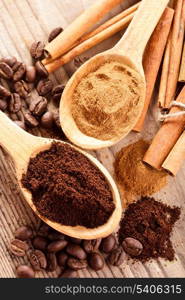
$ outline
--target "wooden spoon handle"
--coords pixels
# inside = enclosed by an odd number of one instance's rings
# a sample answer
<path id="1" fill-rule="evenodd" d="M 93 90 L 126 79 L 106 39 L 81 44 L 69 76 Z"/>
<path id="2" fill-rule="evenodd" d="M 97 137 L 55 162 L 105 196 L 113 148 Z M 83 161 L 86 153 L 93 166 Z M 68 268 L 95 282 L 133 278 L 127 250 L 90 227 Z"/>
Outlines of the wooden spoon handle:
<path id="1" fill-rule="evenodd" d="M 135 58 L 137 62 L 142 62 L 142 57 L 147 43 L 159 20 L 163 12 L 169 1 L 170 0 L 142 0 L 141 4 L 128 28 L 123 37 L 117 44 L 115 47 L 118 51 L 118 49 L 122 51 L 122 54 L 126 54 L 126 56 L 130 56 L 132 60 Z"/>

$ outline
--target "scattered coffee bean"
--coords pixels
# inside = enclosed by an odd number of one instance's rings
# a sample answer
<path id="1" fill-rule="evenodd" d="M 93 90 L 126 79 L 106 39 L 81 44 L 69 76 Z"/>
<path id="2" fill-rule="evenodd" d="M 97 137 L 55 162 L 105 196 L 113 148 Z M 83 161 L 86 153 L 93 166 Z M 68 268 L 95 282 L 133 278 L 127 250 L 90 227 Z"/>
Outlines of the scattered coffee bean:
<path id="1" fill-rule="evenodd" d="M 36 70 L 37 74 L 41 77 L 46 78 L 50 75 L 49 74 L 47 70 L 44 65 L 43 65 L 41 61 L 37 61 L 35 65 Z"/>
<path id="2" fill-rule="evenodd" d="M 26 69 L 26 81 L 30 83 L 33 83 L 35 81 L 36 77 L 36 70 L 34 66 L 27 66 Z"/>
<path id="3" fill-rule="evenodd" d="M 127 256 L 125 252 L 124 252 L 122 247 L 121 246 L 117 248 L 112 251 L 109 255 L 107 259 L 107 260 L 110 264 L 115 266 L 119 266 L 126 260 Z"/>
<path id="4" fill-rule="evenodd" d="M 47 103 L 48 105 L 47 99 L 41 96 L 37 97 L 36 98 L 31 100 L 29 108 L 30 112 L 35 116 L 41 116 L 47 109 Z"/>
<path id="5" fill-rule="evenodd" d="M 91 253 L 89 256 L 88 260 L 89 264 L 89 265 L 92 269 L 96 271 L 101 270 L 104 266 L 104 260 L 103 256 L 99 253 Z"/>
<path id="6" fill-rule="evenodd" d="M 58 253 L 57 254 L 57 261 L 59 266 L 61 266 L 65 267 L 68 259 L 68 255 L 63 251 L 62 251 Z"/>
<path id="7" fill-rule="evenodd" d="M 42 269 L 46 269 L 47 265 L 47 262 L 45 254 L 40 250 L 34 250 L 29 253 L 29 259 L 32 266 L 35 271 L 38 271 Z"/>
<path id="8" fill-rule="evenodd" d="M 51 92 L 53 87 L 53 84 L 51 80 L 49 79 L 43 79 L 39 81 L 37 85 L 37 90 L 40 96 L 45 96 Z"/>
<path id="9" fill-rule="evenodd" d="M 102 247 L 100 247 L 103 252 L 107 253 L 111 252 L 114 248 L 116 244 L 116 239 L 114 235 L 109 235 L 109 236 L 103 239 L 102 238 L 101 246 Z"/>
<path id="10" fill-rule="evenodd" d="M 28 84 L 23 80 L 15 82 L 14 87 L 15 91 L 21 96 L 19 97 L 25 98 L 27 97 L 30 91 L 29 88 Z"/>
<path id="11" fill-rule="evenodd" d="M 30 112 L 26 112 L 25 114 L 24 112 L 25 123 L 30 127 L 36 127 L 40 124 L 39 123 L 35 117 L 33 116 L 32 115 Z"/>
<path id="12" fill-rule="evenodd" d="M 48 240 L 44 237 L 40 236 L 36 236 L 32 241 L 32 243 L 35 249 L 42 250 L 40 251 L 45 251 L 48 244 Z"/>
<path id="13" fill-rule="evenodd" d="M 81 57 L 77 56 L 79 57 L 75 57 L 73 61 L 75 68 L 77 69 L 89 59 L 89 57 Z"/>
<path id="14" fill-rule="evenodd" d="M 14 82 L 21 80 L 23 77 L 26 71 L 26 65 L 22 63 L 19 63 L 21 64 L 17 67 L 16 71 L 14 71 L 13 77 L 13 81 L 16 81 Z"/>
<path id="15" fill-rule="evenodd" d="M 63 28 L 59 27 L 55 28 L 50 32 L 48 39 L 48 42 L 50 42 L 58 36 L 63 30 Z"/>
<path id="16" fill-rule="evenodd" d="M 24 130 L 26 130 L 26 127 L 24 122 L 22 121 L 16 120 L 18 121 L 14 121 L 14 123 Z"/>
<path id="17" fill-rule="evenodd" d="M 66 269 L 59 277 L 60 278 L 76 278 L 77 276 L 77 272 L 74 270 L 70 269 Z"/>
<path id="18" fill-rule="evenodd" d="M 62 250 L 67 246 L 68 242 L 65 240 L 57 240 L 59 241 L 54 241 L 49 244 L 47 248 L 48 252 L 58 252 Z"/>
<path id="19" fill-rule="evenodd" d="M 56 270 L 58 265 L 57 266 L 57 261 L 56 254 L 54 253 L 48 253 L 46 254 L 47 260 L 47 264 L 48 262 L 47 269 L 47 270 L 52 272 Z"/>
<path id="20" fill-rule="evenodd" d="M 53 119 L 55 124 L 57 128 L 61 128 L 60 121 L 59 112 L 57 111 L 53 113 Z"/>
<path id="21" fill-rule="evenodd" d="M 6 110 L 8 105 L 6 100 L 2 99 L 0 99 L 0 109 L 1 111 L 5 111 Z"/>
<path id="22" fill-rule="evenodd" d="M 57 86 L 53 88 L 52 93 L 52 97 L 54 101 L 58 104 L 61 98 L 61 96 L 65 87 L 65 85 L 63 84 L 59 85 L 57 85 Z"/>
<path id="23" fill-rule="evenodd" d="M 17 61 L 16 57 L 12 56 L 8 56 L 3 58 L 2 57 L 1 62 L 5 62 L 7 64 L 11 67 L 13 67 L 13 66 Z"/>
<path id="24" fill-rule="evenodd" d="M 84 240 L 83 242 L 83 246 L 84 250 L 88 253 L 96 252 L 98 249 L 100 245 L 101 241 L 101 239 L 95 239 L 93 240 Z"/>
<path id="25" fill-rule="evenodd" d="M 88 264 L 87 265 L 87 260 L 81 260 L 74 258 L 72 258 L 72 257 L 68 259 L 67 264 L 69 268 L 75 270 L 79 270 L 87 268 Z"/>
<path id="26" fill-rule="evenodd" d="M 16 274 L 18 278 L 33 278 L 35 277 L 35 273 L 33 269 L 30 267 L 26 265 L 21 265 L 19 266 L 18 266 L 16 270 Z"/>
<path id="27" fill-rule="evenodd" d="M 86 253 L 81 246 L 78 246 L 80 245 L 70 243 L 67 247 L 66 250 L 67 253 L 75 257 L 76 258 L 83 260 L 86 259 L 87 255 Z"/>
<path id="28" fill-rule="evenodd" d="M 48 111 L 44 113 L 41 118 L 41 123 L 42 127 L 46 128 L 50 129 L 48 128 L 52 128 L 53 124 L 53 116 L 52 112 L 51 112 Z"/>
<path id="29" fill-rule="evenodd" d="M 127 254 L 130 254 L 128 255 L 135 257 L 133 256 L 138 256 L 142 253 L 143 247 L 141 243 L 137 240 L 133 238 L 129 237 L 127 238 L 125 238 L 122 243 L 123 248 Z"/>
<path id="30" fill-rule="evenodd" d="M 43 237 L 47 237 L 51 228 L 46 224 L 45 223 L 41 223 L 40 227 L 39 228 L 37 233 L 38 235 Z"/>
<path id="31" fill-rule="evenodd" d="M 18 113 L 16 112 L 20 111 L 22 104 L 21 98 L 20 98 L 19 94 L 15 93 L 12 93 L 11 96 L 9 103 L 9 111 L 12 113 Z"/>
<path id="32" fill-rule="evenodd" d="M 22 63 L 23 62 L 16 61 L 16 62 L 12 67 L 13 73 L 17 71 L 21 65 Z"/>
<path id="33" fill-rule="evenodd" d="M 20 257 L 25 255 L 27 250 L 29 249 L 29 248 L 28 244 L 24 241 L 18 239 L 14 239 L 11 243 L 10 246 L 10 250 L 12 253 L 13 254 L 17 256 L 21 256 Z"/>
<path id="34" fill-rule="evenodd" d="M 7 89 L 1 85 L 0 86 L 0 96 L 4 98 L 6 98 L 10 97 L 11 94 L 8 89 Z"/>
<path id="35" fill-rule="evenodd" d="M 23 241 L 27 240 L 33 237 L 33 229 L 32 231 L 31 227 L 27 226 L 22 226 L 20 227 L 16 230 L 14 234 L 15 238 L 19 239 Z"/>
<path id="36" fill-rule="evenodd" d="M 4 78 L 5 79 L 11 79 L 13 75 L 13 71 L 11 67 L 6 63 L 4 62 L 0 62 L 0 77 Z"/>
<path id="37" fill-rule="evenodd" d="M 45 46 L 43 42 L 39 41 L 38 42 L 34 42 L 31 46 L 30 51 L 31 56 L 35 59 L 38 59 L 42 57 L 44 52 L 44 46 Z"/>
<path id="38" fill-rule="evenodd" d="M 80 245 L 82 241 L 81 239 L 71 237 L 69 238 L 70 242 L 71 242 L 75 244 Z"/>
<path id="39" fill-rule="evenodd" d="M 50 241 L 63 240 L 65 239 L 65 235 L 57 231 L 53 230 L 51 230 L 48 235 L 48 238 Z"/>

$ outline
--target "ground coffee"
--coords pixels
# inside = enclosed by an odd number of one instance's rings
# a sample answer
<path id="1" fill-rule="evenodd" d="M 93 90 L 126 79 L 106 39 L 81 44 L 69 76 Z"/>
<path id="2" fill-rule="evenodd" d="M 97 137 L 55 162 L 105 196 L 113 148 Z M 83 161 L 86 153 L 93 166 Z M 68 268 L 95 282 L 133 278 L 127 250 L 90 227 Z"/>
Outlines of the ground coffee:
<path id="1" fill-rule="evenodd" d="M 180 209 L 177 207 L 173 207 L 173 208 L 162 203 L 154 200 L 153 198 L 143 197 L 138 202 L 130 204 L 125 212 L 124 218 L 122 220 L 120 225 L 119 236 L 119 242 L 122 243 L 124 239 L 130 237 L 136 239 L 142 243 L 143 249 L 140 255 L 133 258 L 145 261 L 154 258 L 162 257 L 171 261 L 174 259 L 174 250 L 171 243 L 170 239 L 170 235 L 175 222 L 179 219 L 180 213 Z"/>
<path id="2" fill-rule="evenodd" d="M 31 159 L 29 163 L 27 173 L 23 175 L 22 182 L 24 187 L 31 191 L 34 203 L 41 215 L 45 216 L 49 219 L 65 225 L 69 225 L 73 226 L 80 225 L 90 228 L 93 228 L 104 224 L 111 215 L 115 207 L 113 202 L 111 190 L 104 176 L 86 157 L 67 144 L 53 143 L 50 149 L 39 153 L 36 157 Z"/>

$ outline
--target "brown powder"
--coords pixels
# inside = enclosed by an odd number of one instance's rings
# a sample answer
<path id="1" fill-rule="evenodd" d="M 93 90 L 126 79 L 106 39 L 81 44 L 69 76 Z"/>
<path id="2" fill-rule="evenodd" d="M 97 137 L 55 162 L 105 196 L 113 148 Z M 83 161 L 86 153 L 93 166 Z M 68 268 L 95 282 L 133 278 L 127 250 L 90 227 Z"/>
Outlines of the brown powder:
<path id="1" fill-rule="evenodd" d="M 116 179 L 123 189 L 135 195 L 143 196 L 150 195 L 158 191 L 167 184 L 167 173 L 164 171 L 159 171 L 152 168 L 146 165 L 142 161 L 143 157 L 149 146 L 149 143 L 143 140 L 139 140 L 139 141 L 126 147 L 122 148 L 120 152 L 117 154 L 114 166 L 115 170 Z"/>
<path id="2" fill-rule="evenodd" d="M 85 134 L 99 139 L 106 140 L 121 136 L 128 131 L 128 127 L 135 122 L 142 104 L 140 100 L 143 87 L 140 76 L 136 71 L 118 62 L 111 61 L 102 65 L 95 71 L 89 74 L 84 78 L 81 81 L 77 86 L 73 94 L 72 113 L 74 120 L 81 131 Z"/>
<path id="3" fill-rule="evenodd" d="M 140 256 L 134 258 L 144 261 L 154 258 L 162 257 L 171 261 L 174 259 L 174 250 L 171 243 L 170 238 L 171 233 L 175 222 L 179 219 L 180 215 L 180 209 L 177 207 L 171 207 L 159 202 L 152 198 L 144 197 L 139 200 L 138 202 L 130 204 L 125 212 L 125 213 L 120 225 L 119 236 L 119 242 L 122 243 L 125 238 L 130 237 L 134 238 L 140 241 L 143 246 L 143 250 Z"/>
<path id="4" fill-rule="evenodd" d="M 42 215 L 53 221 L 72 226 L 81 225 L 89 228 L 93 228 L 104 224 L 111 215 L 115 207 L 113 202 L 111 190 L 104 176 L 97 167 L 92 164 L 85 156 L 66 144 L 57 143 L 53 143 L 50 149 L 39 153 L 38 155 L 30 160 L 26 174 L 23 176 L 22 183 L 24 187 L 31 191 L 33 202 L 40 213 Z"/>

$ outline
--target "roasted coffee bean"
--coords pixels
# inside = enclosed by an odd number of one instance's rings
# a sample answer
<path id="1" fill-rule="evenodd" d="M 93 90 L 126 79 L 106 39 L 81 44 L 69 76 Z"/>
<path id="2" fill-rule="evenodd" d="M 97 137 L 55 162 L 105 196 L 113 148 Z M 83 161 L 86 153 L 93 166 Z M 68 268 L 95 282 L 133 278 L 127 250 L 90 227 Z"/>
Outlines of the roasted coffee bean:
<path id="1" fill-rule="evenodd" d="M 30 91 L 29 88 L 28 84 L 23 80 L 15 82 L 14 87 L 15 91 L 21 96 L 19 97 L 25 98 L 27 97 Z"/>
<path id="2" fill-rule="evenodd" d="M 25 123 L 30 127 L 36 127 L 40 124 L 39 123 L 35 117 L 29 112 L 25 112 L 27 113 L 24 113 Z"/>
<path id="3" fill-rule="evenodd" d="M 10 246 L 10 250 L 12 253 L 13 254 L 17 256 L 21 256 L 20 257 L 25 255 L 27 250 L 29 249 L 29 248 L 28 244 L 24 241 L 18 239 L 14 239 L 11 243 Z"/>
<path id="4" fill-rule="evenodd" d="M 103 269 L 104 265 L 104 260 L 103 256 L 99 253 L 91 253 L 89 256 L 88 261 L 89 265 L 93 270 L 97 271 Z"/>
<path id="5" fill-rule="evenodd" d="M 48 42 L 50 42 L 58 36 L 63 30 L 63 28 L 61 27 L 56 27 L 58 28 L 54 28 L 50 33 L 48 38 Z"/>
<path id="6" fill-rule="evenodd" d="M 8 105 L 6 100 L 2 99 L 0 99 L 0 109 L 1 111 L 5 111 L 6 110 Z"/>
<path id="7" fill-rule="evenodd" d="M 67 269 L 58 277 L 61 278 L 76 278 L 77 276 L 77 271 L 71 269 Z"/>
<path id="8" fill-rule="evenodd" d="M 31 227 L 27 226 L 22 226 L 20 227 L 16 230 L 14 234 L 15 238 L 19 239 L 23 241 L 27 240 L 33 237 L 33 231 Z"/>
<path id="9" fill-rule="evenodd" d="M 45 46 L 43 42 L 39 41 L 38 42 L 34 42 L 31 46 L 30 51 L 31 56 L 35 59 L 38 59 L 42 57 L 44 52 L 44 46 Z"/>
<path id="10" fill-rule="evenodd" d="M 67 264 L 69 268 L 75 270 L 79 270 L 87 268 L 88 264 L 87 265 L 87 260 L 81 260 L 74 258 L 72 258 L 72 257 L 68 259 Z"/>
<path id="11" fill-rule="evenodd" d="M 33 269 L 30 267 L 26 265 L 21 265 L 17 267 L 16 272 L 16 276 L 19 278 L 33 278 L 35 277 L 35 273 Z"/>
<path id="12" fill-rule="evenodd" d="M 107 259 L 107 260 L 110 264 L 115 266 L 119 266 L 126 260 L 127 256 L 122 247 L 121 246 L 117 248 L 112 251 L 109 255 Z"/>
<path id="13" fill-rule="evenodd" d="M 57 240 L 59 241 L 54 241 L 49 244 L 47 248 L 48 252 L 58 252 L 62 250 L 67 246 L 68 242 L 65 240 Z"/>
<path id="14" fill-rule="evenodd" d="M 69 241 L 75 244 L 80 245 L 82 241 L 81 239 L 71 237 L 70 236 Z"/>
<path id="15" fill-rule="evenodd" d="M 11 94 L 8 89 L 7 89 L 1 85 L 0 86 L 0 96 L 4 98 L 6 98 L 10 97 Z"/>
<path id="16" fill-rule="evenodd" d="M 19 69 L 22 64 L 22 62 L 16 61 L 16 62 L 12 67 L 13 73 L 14 73 Z"/>
<path id="17" fill-rule="evenodd" d="M 26 130 L 26 127 L 24 122 L 22 121 L 16 120 L 18 121 L 14 121 L 14 123 L 18 125 L 18 126 L 24 130 Z"/>
<path id="18" fill-rule="evenodd" d="M 53 118 L 54 122 L 57 127 L 57 128 L 61 128 L 60 121 L 59 112 L 57 111 L 53 113 Z"/>
<path id="19" fill-rule="evenodd" d="M 102 240 L 100 248 L 103 252 L 108 253 L 112 251 L 115 247 L 116 243 L 116 239 L 114 235 L 109 235 L 109 236 L 103 239 Z"/>
<path id="20" fill-rule="evenodd" d="M 58 265 L 57 266 L 57 261 L 56 254 L 54 253 L 48 253 L 46 254 L 47 260 L 47 270 L 52 272 L 56 270 Z"/>
<path id="21" fill-rule="evenodd" d="M 4 62 L 0 62 L 0 77 L 4 78 L 5 79 L 11 79 L 13 75 L 13 71 L 11 67 L 6 63 Z"/>
<path id="22" fill-rule="evenodd" d="M 11 67 L 13 67 L 13 66 L 17 61 L 16 57 L 12 56 L 8 56 L 3 58 L 2 57 L 1 62 L 5 62 L 7 64 Z"/>
<path id="23" fill-rule="evenodd" d="M 83 246 L 84 250 L 88 253 L 96 252 L 98 249 L 100 245 L 101 241 L 101 239 L 95 239 L 93 240 L 84 240 L 83 242 Z"/>
<path id="24" fill-rule="evenodd" d="M 44 113 L 41 118 L 41 125 L 45 128 L 52 128 L 53 124 L 53 113 L 48 111 Z"/>
<path id="25" fill-rule="evenodd" d="M 42 222 L 37 232 L 38 235 L 43 237 L 47 237 L 49 233 L 50 229 L 50 228 L 47 224 L 43 223 Z"/>
<path id="26" fill-rule="evenodd" d="M 141 242 L 133 238 L 129 237 L 127 238 L 125 238 L 122 243 L 123 248 L 127 254 L 129 254 L 131 256 L 136 257 L 134 256 L 138 256 L 142 253 L 143 247 L 144 246 L 140 243 Z"/>
<path id="27" fill-rule="evenodd" d="M 65 85 L 63 84 L 59 85 L 57 85 L 57 86 L 53 88 L 52 92 L 52 96 L 53 100 L 57 103 L 59 103 L 59 102 L 61 98 L 61 96 L 65 87 Z"/>
<path id="28" fill-rule="evenodd" d="M 40 250 L 34 250 L 29 253 L 29 259 L 32 266 L 34 270 L 38 271 L 42 269 L 46 269 L 47 265 L 47 262 L 45 254 Z"/>
<path id="29" fill-rule="evenodd" d="M 69 257 L 64 251 L 60 251 L 62 252 L 57 253 L 57 261 L 59 266 L 61 266 L 65 267 L 68 259 Z"/>
<path id="30" fill-rule="evenodd" d="M 48 238 L 50 241 L 63 240 L 65 239 L 65 235 L 57 231 L 53 230 L 51 230 L 48 235 Z"/>
<path id="31" fill-rule="evenodd" d="M 23 77 L 26 71 L 26 65 L 23 63 L 19 63 L 21 64 L 17 67 L 16 71 L 14 71 L 13 77 L 13 81 L 16 81 L 14 82 L 21 80 Z"/>
<path id="32" fill-rule="evenodd" d="M 34 66 L 26 66 L 26 77 L 25 77 L 27 82 L 32 83 L 35 81 L 36 77 L 36 70 Z"/>
<path id="33" fill-rule="evenodd" d="M 37 90 L 40 96 L 44 96 L 48 94 L 52 91 L 53 85 L 52 81 L 48 79 L 43 79 L 39 81 L 37 85 Z"/>
<path id="34" fill-rule="evenodd" d="M 77 69 L 89 59 L 89 57 L 76 57 L 73 61 L 75 68 Z"/>
<path id="35" fill-rule="evenodd" d="M 41 116 L 47 109 L 47 99 L 43 97 L 39 96 L 40 97 L 37 97 L 31 101 L 29 108 L 30 112 L 35 116 Z"/>
<path id="36" fill-rule="evenodd" d="M 37 236 L 32 240 L 32 244 L 34 248 L 39 250 L 44 251 L 46 250 L 48 243 L 48 241 L 45 237 Z"/>
<path id="37" fill-rule="evenodd" d="M 19 94 L 15 93 L 11 94 L 11 97 L 9 103 L 9 111 L 12 113 L 18 113 L 16 112 L 20 111 L 22 104 L 21 98 L 20 98 Z"/>
<path id="38" fill-rule="evenodd" d="M 47 70 L 44 65 L 43 65 L 41 61 L 37 61 L 35 65 L 36 70 L 37 74 L 41 77 L 46 78 L 50 75 L 49 74 Z"/>
<path id="39" fill-rule="evenodd" d="M 71 243 L 67 246 L 66 251 L 66 252 L 74 257 L 82 260 L 86 259 L 87 255 L 85 251 L 84 252 L 83 248 L 76 244 L 73 244 Z"/>

